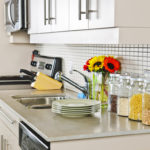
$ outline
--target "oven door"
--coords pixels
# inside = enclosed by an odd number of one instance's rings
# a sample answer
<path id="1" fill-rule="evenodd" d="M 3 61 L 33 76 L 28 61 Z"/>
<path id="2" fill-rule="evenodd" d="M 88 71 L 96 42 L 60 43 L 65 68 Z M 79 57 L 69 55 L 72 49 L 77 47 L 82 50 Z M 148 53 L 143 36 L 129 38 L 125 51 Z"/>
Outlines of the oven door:
<path id="1" fill-rule="evenodd" d="M 25 18 L 27 16 L 26 14 L 27 12 L 25 11 L 27 7 L 26 4 L 26 0 L 5 0 L 5 20 L 6 30 L 9 32 L 13 32 L 18 31 L 24 28 Z"/>
<path id="2" fill-rule="evenodd" d="M 21 148 L 21 150 L 50 150 L 50 143 L 46 141 L 33 130 L 26 124 L 25 123 L 21 121 L 19 124 L 19 145 Z"/>

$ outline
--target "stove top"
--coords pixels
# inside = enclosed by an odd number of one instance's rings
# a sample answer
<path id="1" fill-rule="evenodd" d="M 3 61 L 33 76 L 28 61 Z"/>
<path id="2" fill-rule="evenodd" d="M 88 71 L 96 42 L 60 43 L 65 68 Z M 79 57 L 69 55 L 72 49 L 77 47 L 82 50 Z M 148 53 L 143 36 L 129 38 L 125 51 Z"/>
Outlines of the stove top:
<path id="1" fill-rule="evenodd" d="M 31 78 L 28 76 L 25 75 L 21 76 L 18 75 L 14 76 L 0 76 L 0 85 L 10 85 L 25 84 L 31 84 Z"/>
<path id="2" fill-rule="evenodd" d="M 31 88 L 30 83 L 31 85 L 31 77 L 29 76 L 24 75 L 20 76 L 18 75 L 15 75 L 11 76 L 0 76 L 0 90 L 14 90 L 25 89 L 29 89 Z"/>
<path id="3" fill-rule="evenodd" d="M 30 77 L 26 75 L 19 75 L 21 76 L 17 75 L 11 75 L 7 76 L 0 76 L 0 81 L 3 80 L 30 80 Z"/>

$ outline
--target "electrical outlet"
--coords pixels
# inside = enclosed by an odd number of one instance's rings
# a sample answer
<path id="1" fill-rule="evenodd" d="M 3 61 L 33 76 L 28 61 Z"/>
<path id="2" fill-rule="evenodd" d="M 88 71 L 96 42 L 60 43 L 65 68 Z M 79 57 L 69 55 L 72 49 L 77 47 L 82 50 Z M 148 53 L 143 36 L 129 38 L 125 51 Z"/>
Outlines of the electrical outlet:
<path id="1" fill-rule="evenodd" d="M 68 66 L 69 70 L 68 70 L 70 74 L 72 74 L 73 66 L 73 62 L 71 61 L 69 61 L 69 68 Z"/>

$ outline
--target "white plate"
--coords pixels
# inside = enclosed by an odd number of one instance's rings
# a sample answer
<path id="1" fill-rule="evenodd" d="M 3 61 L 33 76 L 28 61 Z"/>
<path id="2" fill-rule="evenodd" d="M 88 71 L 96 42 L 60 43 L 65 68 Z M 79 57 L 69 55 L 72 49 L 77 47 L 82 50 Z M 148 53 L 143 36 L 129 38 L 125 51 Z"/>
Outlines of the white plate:
<path id="1" fill-rule="evenodd" d="M 70 99 L 72 100 L 58 100 L 53 102 L 52 105 L 52 112 L 63 115 L 63 116 L 70 117 L 81 117 L 94 114 L 95 113 L 99 111 L 100 111 L 100 103 L 99 101 L 91 100 L 86 100 L 72 99 L 74 100 Z"/>
<path id="2" fill-rule="evenodd" d="M 101 111 L 97 109 L 96 111 L 96 109 L 92 111 L 66 111 L 58 110 L 54 108 L 52 109 L 53 113 L 55 110 L 55 112 L 64 113 L 73 114 L 77 113 L 75 114 L 84 113 L 94 113 L 99 111 Z"/>
<path id="3" fill-rule="evenodd" d="M 90 109 L 65 109 L 59 108 L 56 106 L 51 107 L 56 110 L 59 110 L 63 112 L 63 111 L 68 112 L 91 112 L 95 111 L 100 110 L 100 107 L 94 107 Z"/>
<path id="4" fill-rule="evenodd" d="M 63 107 L 55 105 L 52 105 L 52 108 L 54 108 L 62 110 L 80 110 L 78 111 L 83 110 L 90 110 L 88 111 L 95 109 L 100 109 L 100 105 L 92 106 L 94 107 L 78 107 L 80 108 L 76 107 L 71 108 L 73 107 L 69 108 L 71 107 L 67 108 L 69 107 Z"/>
<path id="5" fill-rule="evenodd" d="M 77 105 L 73 107 L 69 106 L 62 106 L 59 104 L 57 104 L 53 103 L 52 106 L 56 106 L 60 108 L 69 109 L 84 109 L 82 108 L 87 109 L 88 109 L 98 106 L 100 106 L 100 104 L 98 104 L 90 106 L 81 106 L 83 107 L 79 106 L 79 108 Z"/>
<path id="6" fill-rule="evenodd" d="M 85 100 L 73 99 L 70 99 L 66 100 L 61 100 L 53 101 L 53 103 L 51 104 L 63 107 L 67 107 L 65 108 L 70 107 L 68 108 L 72 107 L 70 108 L 74 107 L 73 108 L 88 107 L 87 106 L 89 107 L 94 106 L 99 104 L 100 106 L 100 102 L 99 101 L 91 100 Z"/>

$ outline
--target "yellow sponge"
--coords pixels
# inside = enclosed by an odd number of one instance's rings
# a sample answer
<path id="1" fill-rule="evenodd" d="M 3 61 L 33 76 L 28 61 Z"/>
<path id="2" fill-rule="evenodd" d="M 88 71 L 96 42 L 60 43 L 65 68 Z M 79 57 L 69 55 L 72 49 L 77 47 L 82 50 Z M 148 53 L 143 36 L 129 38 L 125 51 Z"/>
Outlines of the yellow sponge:
<path id="1" fill-rule="evenodd" d="M 51 90 L 54 89 L 52 90 L 57 89 L 61 89 L 62 85 L 62 83 L 56 80 L 55 80 L 52 78 L 40 72 L 37 73 L 36 81 L 31 84 L 31 86 L 39 90 Z"/>

